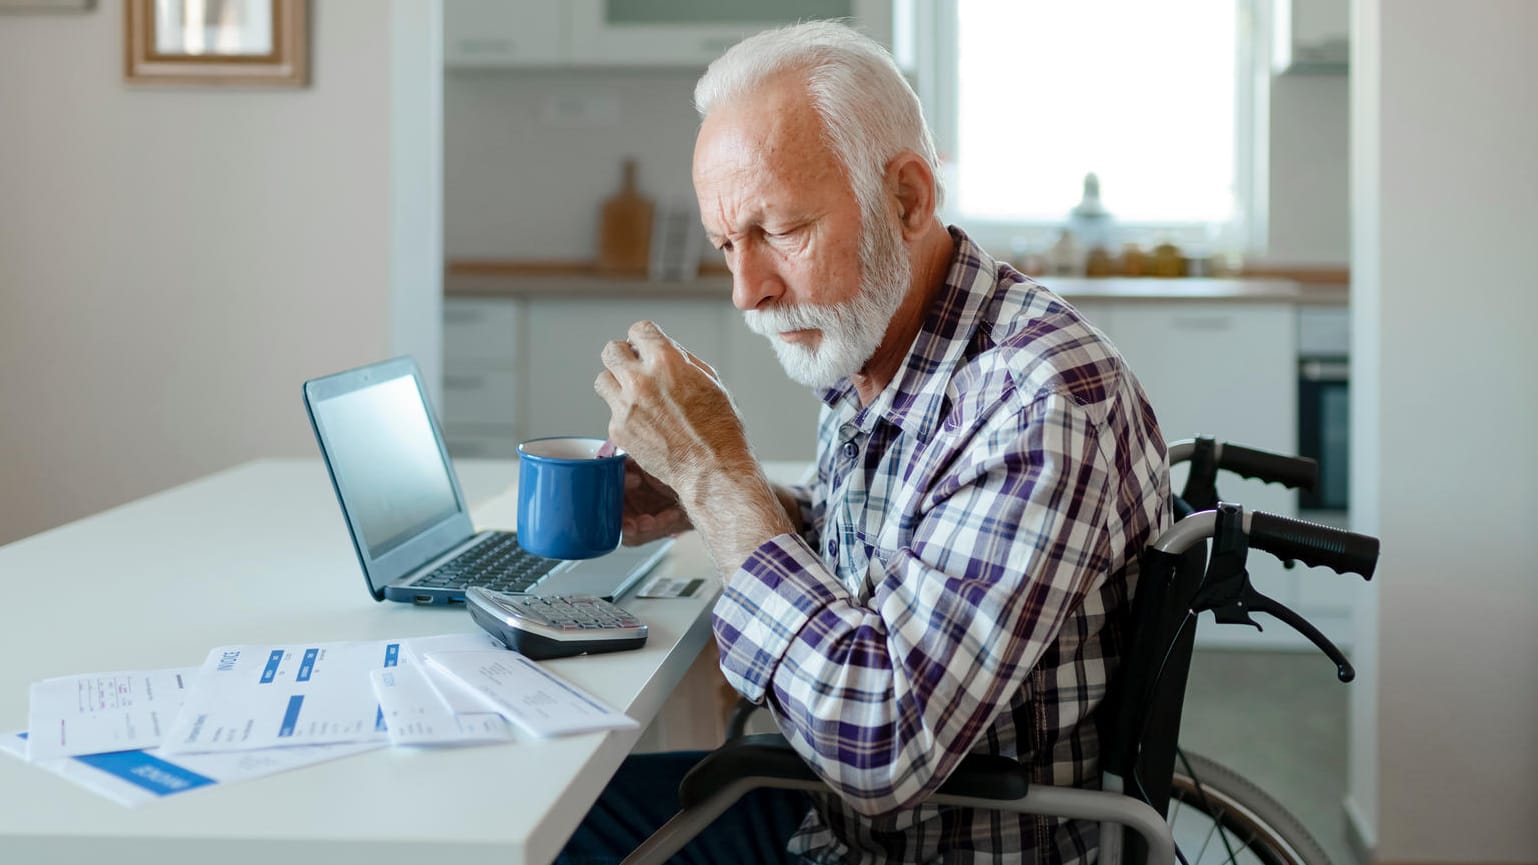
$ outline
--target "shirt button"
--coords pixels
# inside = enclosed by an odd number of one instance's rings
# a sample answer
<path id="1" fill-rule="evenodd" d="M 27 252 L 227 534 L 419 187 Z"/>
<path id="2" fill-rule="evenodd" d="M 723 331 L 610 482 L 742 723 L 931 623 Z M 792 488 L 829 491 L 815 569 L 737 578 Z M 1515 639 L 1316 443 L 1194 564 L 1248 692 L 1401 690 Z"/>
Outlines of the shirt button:
<path id="1" fill-rule="evenodd" d="M 855 441 L 848 441 L 843 444 L 842 451 L 843 455 L 848 459 L 852 459 L 858 455 L 859 448 Z"/>
<path id="2" fill-rule="evenodd" d="M 838 548 L 838 542 L 836 538 L 830 538 L 827 545 L 828 553 L 830 557 L 837 558 Z"/>

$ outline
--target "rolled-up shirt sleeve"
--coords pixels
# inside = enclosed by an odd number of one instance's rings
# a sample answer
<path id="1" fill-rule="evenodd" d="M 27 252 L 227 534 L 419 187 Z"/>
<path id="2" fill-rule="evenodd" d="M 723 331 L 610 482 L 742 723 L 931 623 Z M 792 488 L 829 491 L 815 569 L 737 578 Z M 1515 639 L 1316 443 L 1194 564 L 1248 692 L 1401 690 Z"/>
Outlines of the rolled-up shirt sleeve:
<path id="1" fill-rule="evenodd" d="M 874 592 L 857 602 L 802 536 L 782 534 L 761 545 L 733 575 L 715 609 L 715 629 L 724 674 L 743 696 L 767 703 L 790 743 L 850 806 L 869 816 L 909 807 L 936 790 L 1012 698 L 1073 610 L 1112 568 L 1108 509 L 1116 508 L 1113 475 L 1101 435 L 1087 413 L 1068 396 L 1050 392 L 986 420 L 960 448 L 954 464 L 925 491 L 912 534 L 903 548 L 870 559 Z"/>

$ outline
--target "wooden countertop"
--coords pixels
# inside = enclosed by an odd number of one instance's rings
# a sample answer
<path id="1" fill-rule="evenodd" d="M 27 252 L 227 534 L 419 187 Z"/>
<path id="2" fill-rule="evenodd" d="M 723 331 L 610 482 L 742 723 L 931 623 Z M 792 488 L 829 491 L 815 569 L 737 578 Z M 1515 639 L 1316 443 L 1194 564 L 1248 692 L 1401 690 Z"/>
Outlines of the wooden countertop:
<path id="1" fill-rule="evenodd" d="M 620 297 L 699 298 L 729 298 L 730 278 L 718 272 L 702 274 L 699 278 L 682 281 L 653 281 L 639 277 L 601 275 L 588 268 L 466 261 L 450 263 L 445 273 L 444 292 L 446 297 L 515 298 L 528 297 L 593 298 Z M 1092 278 L 1043 276 L 1036 280 L 1071 301 L 1094 302 L 1207 302 L 1290 303 L 1308 305 L 1346 305 L 1350 291 L 1345 283 L 1321 283 L 1276 277 L 1197 278 L 1146 278 L 1124 277 Z"/>

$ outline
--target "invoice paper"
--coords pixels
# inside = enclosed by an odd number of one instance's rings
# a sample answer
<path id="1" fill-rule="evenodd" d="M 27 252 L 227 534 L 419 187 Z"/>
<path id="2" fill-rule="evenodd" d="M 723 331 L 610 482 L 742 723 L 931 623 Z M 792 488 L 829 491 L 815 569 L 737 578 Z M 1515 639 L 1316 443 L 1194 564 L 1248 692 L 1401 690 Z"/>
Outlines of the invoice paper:
<path id="1" fill-rule="evenodd" d="M 197 668 L 94 673 L 52 678 L 30 685 L 26 757 L 35 761 L 58 757 L 140 749 L 159 745 L 165 728 L 176 715 Z"/>
<path id="2" fill-rule="evenodd" d="M 440 652 L 426 655 L 429 668 L 458 680 L 479 695 L 486 704 L 534 736 L 546 737 L 609 729 L 634 729 L 639 726 L 636 721 L 607 707 L 595 698 L 518 653 L 503 649 L 498 651 Z"/>
<path id="3" fill-rule="evenodd" d="M 477 704 L 475 712 L 455 712 L 445 706 L 428 682 L 428 678 L 420 667 L 407 663 L 394 668 L 373 670 L 369 675 L 383 714 L 391 745 L 439 745 L 485 743 L 511 740 L 513 736 L 510 726 L 500 714 Z"/>
<path id="4" fill-rule="evenodd" d="M 385 742 L 387 737 L 382 713 L 367 675 L 371 670 L 398 666 L 401 640 L 280 645 L 250 645 L 215 648 L 206 659 L 160 747 L 167 753 L 197 753 L 350 742 Z"/>
<path id="5" fill-rule="evenodd" d="M 169 756 L 156 749 L 125 751 L 92 755 L 34 760 L 33 764 L 120 804 L 133 807 L 174 795 L 269 775 L 383 747 L 383 743 L 370 742 L 338 745 L 322 745 L 228 753 Z M 28 748 L 27 733 L 0 734 L 0 750 L 25 758 Z"/>
<path id="6" fill-rule="evenodd" d="M 439 675 L 433 675 L 426 665 L 426 656 L 433 653 L 467 651 L 505 651 L 505 645 L 484 630 L 473 633 L 451 634 L 405 640 L 403 654 L 413 667 L 426 672 L 427 683 L 446 708 L 455 713 L 464 714 L 484 713 L 487 705 L 479 695 L 455 679 Z"/>

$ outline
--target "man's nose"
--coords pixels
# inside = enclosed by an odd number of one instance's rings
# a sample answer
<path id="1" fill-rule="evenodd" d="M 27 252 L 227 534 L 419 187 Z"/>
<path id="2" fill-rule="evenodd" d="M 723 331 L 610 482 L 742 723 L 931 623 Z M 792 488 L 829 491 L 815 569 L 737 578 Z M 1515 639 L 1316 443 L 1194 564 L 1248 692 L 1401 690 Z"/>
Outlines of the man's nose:
<path id="1" fill-rule="evenodd" d="M 755 309 L 779 297 L 784 291 L 784 284 L 771 256 L 755 244 L 744 244 L 739 249 L 733 269 L 733 302 L 736 307 L 745 311 Z"/>

